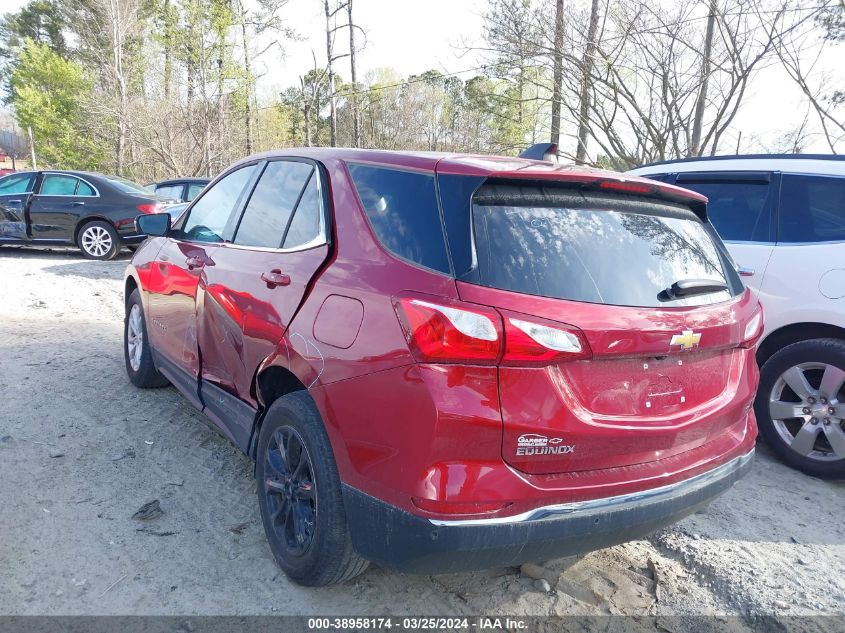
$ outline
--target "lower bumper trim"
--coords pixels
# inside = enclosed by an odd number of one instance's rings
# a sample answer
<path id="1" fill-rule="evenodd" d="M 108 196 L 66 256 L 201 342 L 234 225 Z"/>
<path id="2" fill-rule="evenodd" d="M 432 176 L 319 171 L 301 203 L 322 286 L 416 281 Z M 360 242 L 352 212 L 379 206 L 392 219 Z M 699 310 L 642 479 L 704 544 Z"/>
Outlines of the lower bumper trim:
<path id="1" fill-rule="evenodd" d="M 510 517 L 451 521 L 422 518 L 374 498 L 347 485 L 343 486 L 344 504 L 354 547 L 359 554 L 381 565 L 412 573 L 452 573 L 541 561 L 584 553 L 645 536 L 696 511 L 726 491 L 751 469 L 754 450 L 708 472 L 677 483 L 636 493 L 581 502 L 548 506 Z"/>

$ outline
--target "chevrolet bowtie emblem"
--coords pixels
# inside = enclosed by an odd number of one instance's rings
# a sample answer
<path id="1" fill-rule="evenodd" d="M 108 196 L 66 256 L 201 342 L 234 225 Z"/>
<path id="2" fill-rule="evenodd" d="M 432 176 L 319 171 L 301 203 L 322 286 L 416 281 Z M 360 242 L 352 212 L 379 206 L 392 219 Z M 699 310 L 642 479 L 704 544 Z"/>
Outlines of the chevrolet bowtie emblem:
<path id="1" fill-rule="evenodd" d="M 680 345 L 682 350 L 690 349 L 698 345 L 701 338 L 701 334 L 689 330 L 685 330 L 680 334 L 673 335 L 670 342 L 670 346 Z"/>

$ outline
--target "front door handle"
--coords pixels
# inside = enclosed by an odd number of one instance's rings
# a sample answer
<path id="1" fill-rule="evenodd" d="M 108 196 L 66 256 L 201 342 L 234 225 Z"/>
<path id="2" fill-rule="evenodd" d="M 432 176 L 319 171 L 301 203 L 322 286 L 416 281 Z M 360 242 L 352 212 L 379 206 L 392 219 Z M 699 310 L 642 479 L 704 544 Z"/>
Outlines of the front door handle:
<path id="1" fill-rule="evenodd" d="M 205 265 L 205 260 L 198 256 L 192 256 L 185 259 L 189 270 L 193 270 L 195 268 L 201 268 Z"/>
<path id="2" fill-rule="evenodd" d="M 13 200 L 9 200 L 8 203 L 9 204 L 21 204 L 23 200 L 17 199 Z"/>
<path id="3" fill-rule="evenodd" d="M 737 271 L 739 275 L 745 277 L 749 277 L 754 276 L 755 273 L 754 269 L 749 268 L 742 266 L 737 266 Z"/>
<path id="4" fill-rule="evenodd" d="M 86 202 L 82 201 L 73 201 L 71 204 L 71 206 L 84 206 Z"/>
<path id="5" fill-rule="evenodd" d="M 273 269 L 272 271 L 261 273 L 261 279 L 266 283 L 267 287 L 271 289 L 280 286 L 288 286 L 291 282 L 290 276 L 286 274 L 282 273 L 280 269 Z"/>

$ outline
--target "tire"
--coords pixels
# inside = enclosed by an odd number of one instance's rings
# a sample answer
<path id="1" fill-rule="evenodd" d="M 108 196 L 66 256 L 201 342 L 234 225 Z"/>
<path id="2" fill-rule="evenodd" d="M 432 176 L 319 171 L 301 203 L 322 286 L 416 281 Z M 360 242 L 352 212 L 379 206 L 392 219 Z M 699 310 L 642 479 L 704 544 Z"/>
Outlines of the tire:
<path id="1" fill-rule="evenodd" d="M 80 229 L 77 236 L 77 245 L 86 258 L 97 260 L 111 260 L 117 255 L 121 247 L 121 243 L 117 233 L 112 225 L 107 222 L 97 220 L 85 223 Z"/>
<path id="2" fill-rule="evenodd" d="M 308 391 L 298 391 L 283 396 L 274 402 L 267 412 L 260 430 L 256 456 L 257 492 L 262 521 L 271 550 L 279 566 L 292 581 L 305 586 L 324 586 L 342 583 L 365 571 L 369 563 L 354 552 L 345 516 L 340 481 L 328 437 L 321 418 Z"/>
<path id="3" fill-rule="evenodd" d="M 126 314 L 124 324 L 124 355 L 127 374 L 133 385 L 142 388 L 153 388 L 165 386 L 169 384 L 168 380 L 161 374 L 156 369 L 152 358 L 144 315 L 139 290 L 135 289 L 130 295 L 126 307 Z"/>
<path id="4" fill-rule="evenodd" d="M 791 344 L 773 355 L 763 364 L 755 406 L 755 411 L 761 435 L 772 449 L 785 463 L 810 475 L 822 478 L 845 478 L 845 381 L 845 341 L 837 339 L 814 339 Z"/>

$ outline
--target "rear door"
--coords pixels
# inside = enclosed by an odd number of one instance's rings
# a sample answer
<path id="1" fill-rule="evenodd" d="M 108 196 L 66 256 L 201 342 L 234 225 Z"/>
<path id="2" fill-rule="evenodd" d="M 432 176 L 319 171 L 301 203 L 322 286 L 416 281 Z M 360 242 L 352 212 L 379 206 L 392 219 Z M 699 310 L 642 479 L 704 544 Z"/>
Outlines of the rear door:
<path id="1" fill-rule="evenodd" d="M 498 373 L 503 424 L 502 457 L 518 469 L 532 473 L 554 473 L 613 468 L 660 460 L 701 446 L 743 424 L 757 373 L 746 370 L 751 355 L 741 345 L 740 324 L 747 322 L 758 302 L 744 290 L 713 230 L 682 205 L 616 194 L 580 192 L 535 186 L 484 186 L 475 194 L 472 212 L 476 265 L 458 284 L 461 299 L 498 308 L 505 321 L 506 352 Z M 575 332 L 589 357 L 546 364 L 508 359 L 509 336 L 532 331 L 530 324 Z M 721 290 L 681 296 L 668 293 L 675 282 L 694 279 L 723 285 Z"/>
<path id="2" fill-rule="evenodd" d="M 198 387 L 200 367 L 197 339 L 197 288 L 203 274 L 215 266 L 214 256 L 215 246 L 232 236 L 238 210 L 256 175 L 257 165 L 251 164 L 235 170 L 223 177 L 189 208 L 176 225 L 171 235 L 163 240 L 163 245 L 148 272 L 149 309 L 150 317 L 148 331 L 159 369 L 196 405 L 200 406 Z"/>
<path id="3" fill-rule="evenodd" d="M 708 196 L 708 217 L 727 246 L 747 285 L 757 294 L 763 286 L 766 272 L 774 247 L 776 238 L 776 214 L 780 177 L 778 173 L 764 172 L 691 172 L 678 174 L 674 184 Z"/>
<path id="4" fill-rule="evenodd" d="M 90 183 L 75 176 L 67 174 L 45 172 L 30 205 L 28 214 L 33 239 L 42 239 L 71 241 L 74 237 L 74 231 L 79 219 L 83 216 L 101 211 L 99 204 L 99 193 Z"/>
<path id="5" fill-rule="evenodd" d="M 216 245 L 209 254 L 215 265 L 204 269 L 198 297 L 199 345 L 202 361 L 203 393 L 215 393 L 219 389 L 255 405 L 250 389 L 255 372 L 261 362 L 275 351 L 303 300 L 312 277 L 325 261 L 329 252 L 323 174 L 314 162 L 302 160 L 273 160 L 266 164 L 244 208 L 231 243 Z M 232 435 L 249 432 L 252 428 L 232 429 Z M 311 337 L 310 331 L 291 336 Z"/>
<path id="6" fill-rule="evenodd" d="M 29 172 L 21 174 L 13 174 L 0 178 L 0 239 L 9 240 L 28 240 L 28 230 L 25 214 L 26 207 L 32 193 L 37 174 Z"/>

